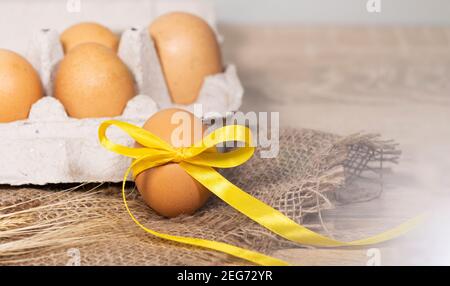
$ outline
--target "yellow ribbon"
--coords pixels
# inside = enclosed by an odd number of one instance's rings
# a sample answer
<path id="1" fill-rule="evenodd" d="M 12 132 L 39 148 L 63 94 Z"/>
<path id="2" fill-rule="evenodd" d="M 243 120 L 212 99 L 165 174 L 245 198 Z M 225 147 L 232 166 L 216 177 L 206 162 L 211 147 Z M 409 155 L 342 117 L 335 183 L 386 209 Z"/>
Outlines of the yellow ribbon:
<path id="1" fill-rule="evenodd" d="M 106 149 L 134 159 L 124 176 L 122 191 L 123 200 L 128 213 L 134 222 L 147 232 L 160 238 L 223 252 L 260 265 L 289 265 L 286 262 L 263 254 L 220 242 L 190 237 L 175 236 L 154 231 L 142 225 L 134 216 L 128 206 L 125 194 L 125 185 L 131 170 L 134 177 L 145 170 L 171 162 L 176 162 L 190 175 L 218 197 L 238 211 L 269 230 L 290 241 L 305 245 L 328 247 L 369 245 L 386 241 L 396 237 L 410 230 L 425 218 L 423 216 L 419 216 L 383 233 L 364 239 L 348 242 L 338 241 L 316 233 L 295 222 L 280 212 L 245 192 L 220 175 L 214 168 L 231 168 L 241 165 L 253 156 L 254 149 L 251 145 L 251 131 L 246 127 L 238 125 L 225 126 L 214 131 L 192 146 L 187 148 L 175 148 L 150 132 L 139 127 L 127 123 L 114 120 L 109 120 L 102 123 L 99 128 L 99 140 Z M 125 132 L 144 147 L 138 148 L 133 148 L 113 143 L 106 137 L 106 130 L 112 125 L 117 126 Z M 242 142 L 244 146 L 229 152 L 223 153 L 218 152 L 215 146 L 220 143 L 229 141 Z"/>

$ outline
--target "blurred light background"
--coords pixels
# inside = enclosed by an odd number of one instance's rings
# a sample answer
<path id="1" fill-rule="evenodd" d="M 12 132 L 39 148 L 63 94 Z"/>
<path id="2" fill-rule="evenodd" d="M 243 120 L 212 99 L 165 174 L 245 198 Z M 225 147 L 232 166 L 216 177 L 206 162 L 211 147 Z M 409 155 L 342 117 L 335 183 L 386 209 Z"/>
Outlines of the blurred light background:
<path id="1" fill-rule="evenodd" d="M 180 10 L 192 12 L 200 15 L 212 24 L 218 23 L 224 25 L 299 25 L 311 24 L 328 25 L 353 25 L 360 26 L 369 25 L 446 26 L 450 25 L 450 1 L 446 0 L 297 0 L 108 0 L 39 0 L 35 1 L 23 0 L 0 0 L 0 43 L 1 47 L 23 52 L 32 33 L 41 28 L 52 28 L 62 30 L 68 26 L 81 21 L 96 21 L 105 25 L 118 32 L 132 26 L 140 26 L 147 25 L 155 17 L 176 7 Z M 369 12 L 367 8 L 368 2 L 380 4 L 380 12 Z"/>
<path id="2" fill-rule="evenodd" d="M 366 7 L 368 0 L 346 0 L 342 1 L 336 0 L 212 0 L 216 6 L 219 21 L 229 23 L 305 23 L 348 24 L 398 24 L 417 25 L 421 24 L 432 25 L 446 25 L 450 24 L 450 1 L 446 0 L 378 0 L 381 4 L 381 13 L 369 13 Z"/>

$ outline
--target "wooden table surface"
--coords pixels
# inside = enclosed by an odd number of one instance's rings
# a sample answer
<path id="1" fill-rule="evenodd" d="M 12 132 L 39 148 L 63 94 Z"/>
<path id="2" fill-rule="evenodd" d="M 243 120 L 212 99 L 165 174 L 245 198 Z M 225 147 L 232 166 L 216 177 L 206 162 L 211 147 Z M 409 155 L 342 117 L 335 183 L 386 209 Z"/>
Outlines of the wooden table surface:
<path id="1" fill-rule="evenodd" d="M 382 134 L 384 138 L 395 139 L 403 152 L 400 164 L 393 167 L 393 173 L 386 178 L 385 190 L 380 198 L 370 202 L 341 206 L 325 213 L 325 222 L 328 228 L 344 235 L 350 234 L 349 238 L 357 238 L 395 225 L 407 218 L 426 211 L 430 214 L 428 221 L 406 236 L 373 249 L 297 249 L 278 251 L 276 255 L 300 265 L 382 264 L 450 264 L 450 248 L 446 245 L 449 237 L 448 216 L 450 176 L 446 175 L 450 167 L 450 28 L 392 27 L 343 27 L 311 26 L 263 27 L 221 26 L 220 30 L 225 39 L 223 51 L 227 62 L 236 63 L 245 91 L 243 111 L 279 111 L 282 125 L 317 129 L 345 135 L 361 131 Z"/>

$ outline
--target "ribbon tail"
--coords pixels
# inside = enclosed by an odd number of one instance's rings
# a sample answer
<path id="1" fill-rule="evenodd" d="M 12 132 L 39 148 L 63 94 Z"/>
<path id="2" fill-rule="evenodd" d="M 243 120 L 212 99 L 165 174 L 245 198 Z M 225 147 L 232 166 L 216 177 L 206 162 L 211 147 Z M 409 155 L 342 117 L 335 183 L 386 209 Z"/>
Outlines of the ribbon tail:
<path id="1" fill-rule="evenodd" d="M 142 229 L 148 233 L 162 239 L 168 240 L 199 247 L 213 250 L 228 254 L 238 258 L 240 258 L 259 265 L 266 266 L 288 266 L 289 264 L 282 260 L 257 252 L 234 246 L 233 245 L 221 242 L 203 239 L 188 237 L 176 236 L 157 232 L 142 225 L 132 213 L 128 205 L 125 192 L 125 188 L 128 177 L 134 165 L 134 164 L 129 167 L 124 176 L 122 188 L 122 196 L 125 207 L 132 220 Z"/>
<path id="2" fill-rule="evenodd" d="M 390 230 L 368 238 L 349 242 L 345 242 L 332 239 L 310 230 L 287 217 L 280 212 L 245 192 L 230 182 L 211 167 L 193 165 L 182 161 L 179 165 L 188 173 L 200 183 L 225 202 L 237 210 L 262 226 L 286 239 L 300 244 L 325 247 L 352 246 L 359 246 L 375 244 L 386 241 L 399 236 L 407 232 L 413 228 L 423 220 L 423 216 L 416 217 Z"/>

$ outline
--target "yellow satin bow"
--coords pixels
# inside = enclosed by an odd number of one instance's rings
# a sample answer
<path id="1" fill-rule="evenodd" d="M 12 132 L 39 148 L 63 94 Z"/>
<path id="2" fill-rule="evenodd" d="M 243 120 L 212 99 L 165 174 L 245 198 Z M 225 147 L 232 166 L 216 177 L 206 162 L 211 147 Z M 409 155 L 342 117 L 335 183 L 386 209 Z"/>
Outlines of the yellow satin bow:
<path id="1" fill-rule="evenodd" d="M 134 159 L 124 176 L 122 194 L 126 209 L 132 219 L 136 224 L 147 232 L 160 238 L 219 251 L 235 256 L 260 265 L 289 265 L 286 262 L 263 254 L 220 242 L 190 237 L 175 236 L 154 231 L 143 226 L 133 215 L 128 206 L 125 194 L 125 188 L 126 180 L 132 170 L 134 177 L 145 170 L 171 162 L 176 162 L 191 176 L 222 200 L 249 218 L 271 231 L 290 241 L 305 245 L 328 247 L 347 246 L 359 246 L 379 243 L 396 237 L 406 232 L 423 220 L 423 216 L 419 216 L 404 223 L 390 230 L 368 238 L 349 242 L 341 242 L 316 233 L 298 224 L 278 211 L 240 189 L 218 173 L 214 168 L 231 168 L 242 164 L 252 157 L 254 152 L 254 147 L 250 146 L 251 140 L 251 132 L 247 127 L 236 125 L 225 126 L 214 131 L 192 146 L 187 148 L 175 148 L 150 132 L 136 126 L 127 123 L 114 120 L 109 120 L 102 123 L 99 128 L 99 140 L 106 149 Z M 133 148 L 113 143 L 106 136 L 106 130 L 112 125 L 119 127 L 144 147 L 138 148 Z M 218 153 L 215 147 L 217 144 L 230 141 L 243 142 L 244 146 L 227 153 Z"/>

